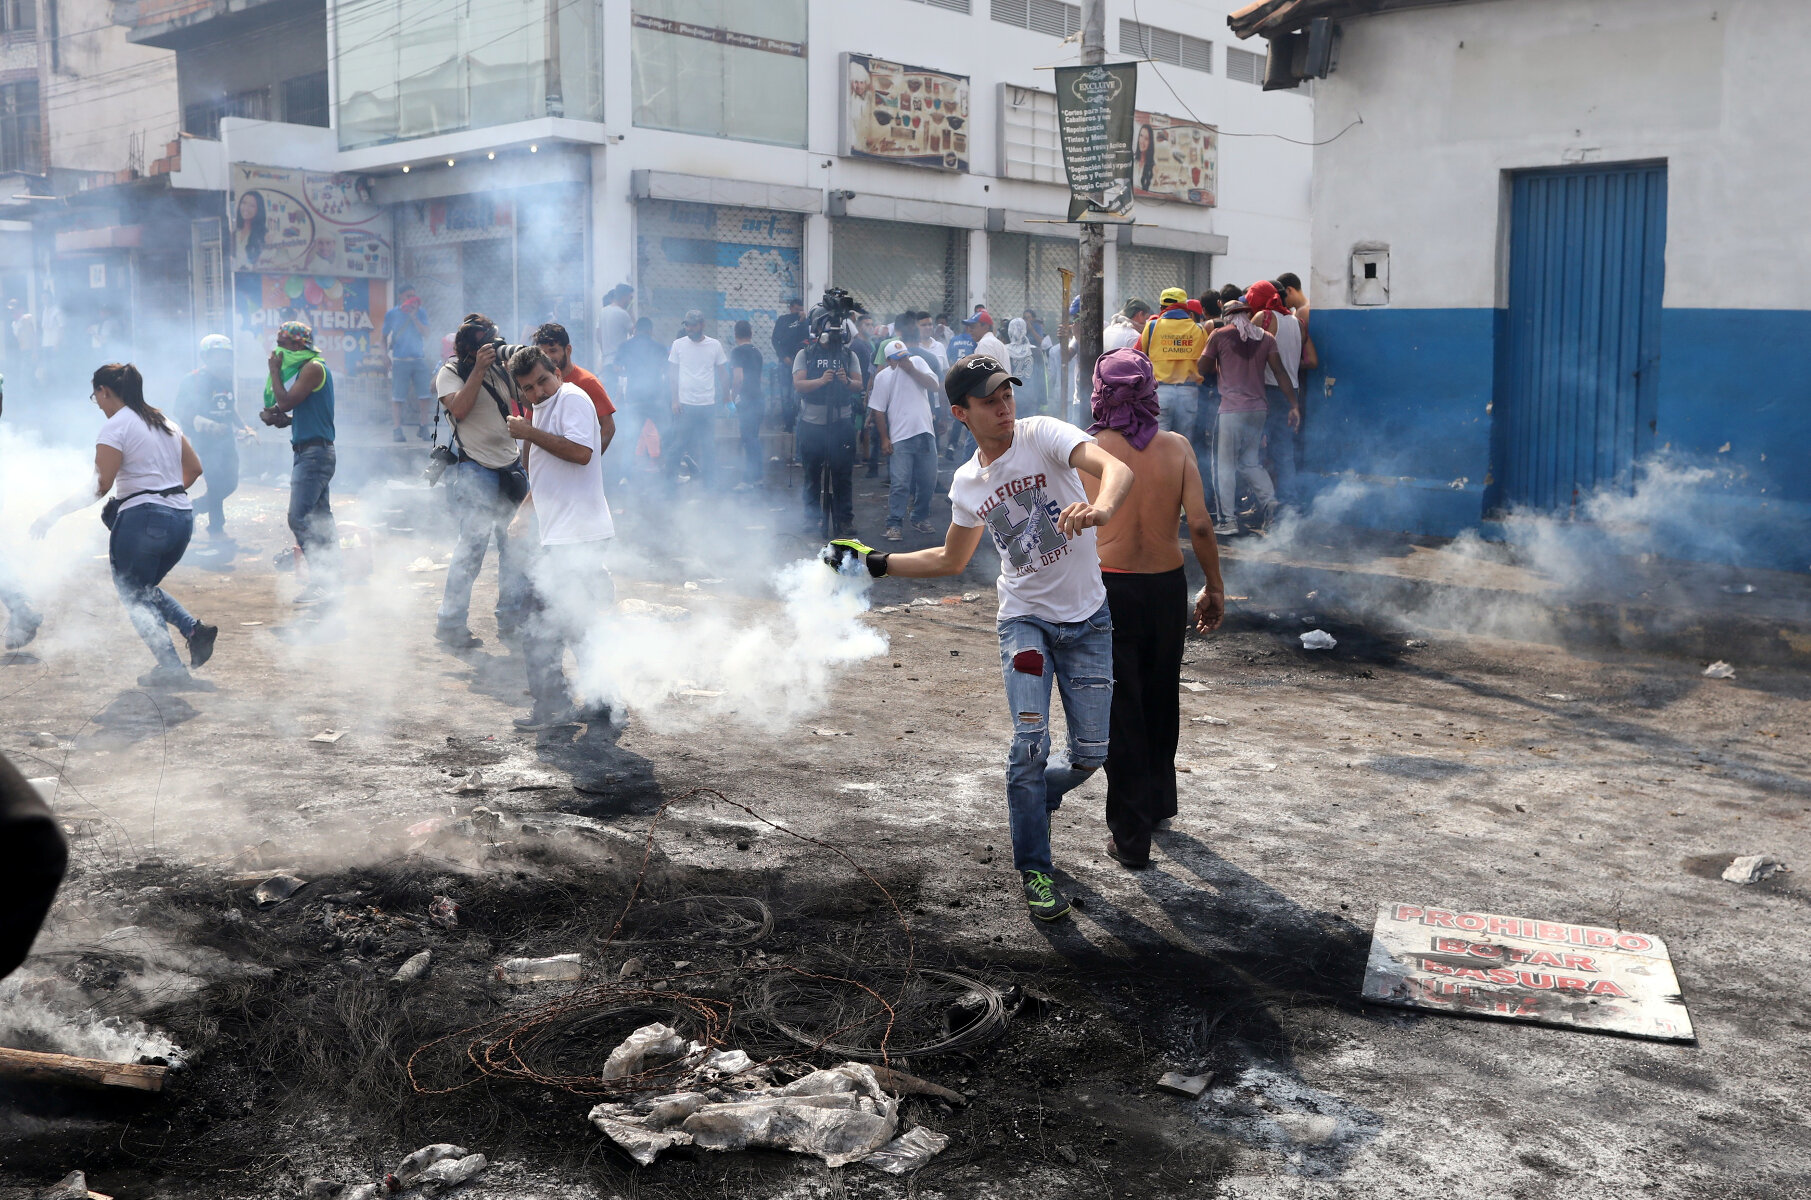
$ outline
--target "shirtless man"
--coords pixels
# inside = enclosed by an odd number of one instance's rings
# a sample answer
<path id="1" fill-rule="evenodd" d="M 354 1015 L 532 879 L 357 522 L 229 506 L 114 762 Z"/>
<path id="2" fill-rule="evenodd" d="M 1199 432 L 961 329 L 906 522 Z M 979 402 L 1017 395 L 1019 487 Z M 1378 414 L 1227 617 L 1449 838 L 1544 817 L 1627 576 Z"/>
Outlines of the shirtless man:
<path id="1" fill-rule="evenodd" d="M 1090 428 L 1102 450 L 1129 466 L 1137 482 L 1113 521 L 1097 530 L 1097 546 L 1113 624 L 1114 693 L 1111 705 L 1106 810 L 1108 855 L 1130 870 L 1148 865 L 1152 831 L 1178 811 L 1174 758 L 1179 734 L 1180 669 L 1189 618 L 1186 576 L 1176 533 L 1178 512 L 1186 515 L 1191 544 L 1207 581 L 1194 606 L 1193 627 L 1204 634 L 1219 627 L 1224 613 L 1224 591 L 1212 521 L 1192 446 L 1182 433 L 1162 431 L 1151 360 L 1134 350 L 1122 349 L 1103 354 L 1096 367 L 1092 399 L 1095 422 Z M 1091 500 L 1098 483 L 1083 475 Z"/>

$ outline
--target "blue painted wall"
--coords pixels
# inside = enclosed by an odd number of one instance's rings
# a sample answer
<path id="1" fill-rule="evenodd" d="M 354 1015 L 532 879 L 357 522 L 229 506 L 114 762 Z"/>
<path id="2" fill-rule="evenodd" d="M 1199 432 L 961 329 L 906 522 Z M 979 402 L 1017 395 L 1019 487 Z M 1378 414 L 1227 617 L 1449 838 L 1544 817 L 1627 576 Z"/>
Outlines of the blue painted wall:
<path id="1" fill-rule="evenodd" d="M 1344 477 L 1363 488 L 1362 499 L 1342 510 L 1341 519 L 1365 526 L 1444 536 L 1488 527 L 1485 491 L 1490 472 L 1497 336 L 1501 314 L 1495 309 L 1316 309 L 1311 326 L 1323 369 L 1309 378 L 1304 489 L 1323 492 Z M 1671 308 L 1663 310 L 1654 446 L 1659 457 L 1682 466 L 1709 469 L 1713 474 L 1670 502 L 1654 550 L 1662 555 L 1799 571 L 1811 570 L 1811 356 L 1811 312 Z"/>

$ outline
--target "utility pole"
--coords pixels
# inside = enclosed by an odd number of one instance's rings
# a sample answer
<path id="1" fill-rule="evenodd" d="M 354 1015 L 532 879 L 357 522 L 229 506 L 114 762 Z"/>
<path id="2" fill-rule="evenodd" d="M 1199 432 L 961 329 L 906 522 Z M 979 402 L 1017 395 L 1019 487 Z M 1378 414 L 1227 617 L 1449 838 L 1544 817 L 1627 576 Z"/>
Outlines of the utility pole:
<path id="1" fill-rule="evenodd" d="M 1095 363 L 1101 355 L 1104 324 L 1104 229 L 1100 220 L 1083 220 L 1080 233 L 1080 312 L 1077 330 L 1077 389 L 1082 411 L 1086 414 Z M 1082 36 L 1080 61 L 1083 66 L 1102 65 L 1105 60 L 1105 0 L 1082 0 Z"/>

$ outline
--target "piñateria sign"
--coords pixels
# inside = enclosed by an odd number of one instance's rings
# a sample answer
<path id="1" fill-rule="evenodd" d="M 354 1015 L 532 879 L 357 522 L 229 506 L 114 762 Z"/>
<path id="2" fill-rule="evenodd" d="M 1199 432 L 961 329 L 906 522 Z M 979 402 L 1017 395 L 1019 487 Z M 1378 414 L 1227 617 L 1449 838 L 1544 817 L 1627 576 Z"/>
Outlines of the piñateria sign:
<path id="1" fill-rule="evenodd" d="M 1493 914 L 1455 911 L 1400 903 L 1380 904 L 1362 993 L 1365 999 L 1417 1008 L 1569 1026 L 1662 1040 L 1693 1041 L 1694 1034 L 1664 942 L 1652 935 Z"/>

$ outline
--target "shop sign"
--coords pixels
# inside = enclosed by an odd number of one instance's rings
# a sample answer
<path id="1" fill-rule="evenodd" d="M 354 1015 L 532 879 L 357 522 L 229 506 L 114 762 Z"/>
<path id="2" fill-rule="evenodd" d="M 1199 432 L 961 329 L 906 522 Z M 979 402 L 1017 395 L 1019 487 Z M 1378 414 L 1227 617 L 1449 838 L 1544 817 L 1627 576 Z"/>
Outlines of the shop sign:
<path id="1" fill-rule="evenodd" d="M 370 176 L 315 172 L 234 163 L 231 199 L 232 262 L 235 272 L 300 272 L 337 277 L 390 278 L 394 248 L 390 210 L 374 201 Z"/>
<path id="2" fill-rule="evenodd" d="M 1399 903 L 1386 903 L 1379 906 L 1362 993 L 1367 1000 L 1450 1013 L 1488 1016 L 1674 1041 L 1696 1040 L 1664 942 L 1652 934 Z"/>
<path id="3" fill-rule="evenodd" d="M 1181 202 L 1210 208 L 1217 203 L 1217 160 L 1218 136 L 1216 128 L 1198 122 L 1179 120 L 1164 114 L 1135 112 L 1133 193 L 1137 198 Z"/>
<path id="4" fill-rule="evenodd" d="M 388 304 L 388 287 L 385 281 L 292 274 L 239 274 L 234 291 L 239 330 L 265 352 L 274 347 L 277 331 L 282 323 L 300 319 L 314 330 L 314 344 L 338 380 L 383 369 L 381 321 Z"/>
<path id="5" fill-rule="evenodd" d="M 969 170 L 970 77 L 904 65 L 864 55 L 844 54 L 843 155 L 962 172 Z"/>
<path id="6" fill-rule="evenodd" d="M 1071 196 L 1068 217 L 1070 221 L 1121 219 L 1130 213 L 1133 201 L 1133 121 L 1137 76 L 1136 63 L 1055 68 L 1058 130 Z"/>

